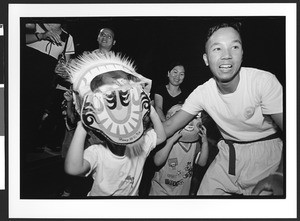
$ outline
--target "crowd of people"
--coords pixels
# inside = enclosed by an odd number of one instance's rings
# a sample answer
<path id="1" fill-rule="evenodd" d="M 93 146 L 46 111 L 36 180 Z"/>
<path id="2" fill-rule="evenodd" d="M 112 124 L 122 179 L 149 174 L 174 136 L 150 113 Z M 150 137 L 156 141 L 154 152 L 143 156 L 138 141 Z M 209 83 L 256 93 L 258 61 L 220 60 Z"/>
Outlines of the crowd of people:
<path id="1" fill-rule="evenodd" d="M 282 85 L 272 73 L 254 68 L 242 67 L 243 55 L 243 44 L 240 31 L 240 23 L 222 23 L 215 25 L 208 30 L 203 57 L 205 65 L 209 67 L 213 77 L 197 87 L 190 93 L 181 86 L 185 78 L 186 65 L 180 61 L 171 62 L 165 75 L 168 80 L 167 84 L 153 85 L 152 81 L 137 73 L 132 63 L 118 55 L 112 49 L 116 43 L 114 29 L 107 27 L 99 29 L 97 40 L 99 47 L 91 51 L 87 51 L 76 57 L 73 38 L 63 27 L 62 23 L 26 24 L 26 44 L 22 66 L 21 85 L 21 128 L 26 128 L 21 130 L 22 152 L 24 157 L 29 151 L 44 151 L 45 146 L 53 151 L 61 151 L 65 167 L 65 189 L 62 196 L 67 197 L 71 196 L 75 176 L 91 176 L 94 182 L 87 196 L 162 196 L 245 195 L 284 195 L 284 166 L 282 134 L 283 128 L 283 92 Z M 54 71 L 62 54 L 65 58 L 65 75 L 63 76 Z M 120 121 L 121 116 L 126 116 L 126 120 Z M 130 110 L 138 107 L 138 113 Z"/>

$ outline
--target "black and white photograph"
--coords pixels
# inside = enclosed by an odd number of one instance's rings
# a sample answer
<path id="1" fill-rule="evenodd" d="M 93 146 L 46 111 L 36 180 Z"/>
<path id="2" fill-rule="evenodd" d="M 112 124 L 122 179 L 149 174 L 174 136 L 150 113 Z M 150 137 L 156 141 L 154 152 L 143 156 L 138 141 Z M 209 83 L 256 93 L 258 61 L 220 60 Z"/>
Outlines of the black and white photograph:
<path id="1" fill-rule="evenodd" d="M 8 166 L 7 170 L 8 218 L 95 218 L 100 219 L 117 218 L 188 218 L 206 219 L 247 218 L 293 218 L 297 216 L 297 194 L 296 90 L 296 3 L 251 4 L 241 3 L 211 4 L 195 3 L 157 4 L 8 4 L 8 73 L 5 82 L 8 88 L 7 109 L 9 126 L 7 132 Z"/>

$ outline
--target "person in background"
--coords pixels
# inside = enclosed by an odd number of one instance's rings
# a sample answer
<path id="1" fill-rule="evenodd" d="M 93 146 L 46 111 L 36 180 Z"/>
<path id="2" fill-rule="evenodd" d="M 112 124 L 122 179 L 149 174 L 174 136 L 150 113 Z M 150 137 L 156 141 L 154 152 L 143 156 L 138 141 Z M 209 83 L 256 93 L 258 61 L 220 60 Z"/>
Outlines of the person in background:
<path id="1" fill-rule="evenodd" d="M 165 145 L 161 149 L 157 148 L 152 151 L 156 152 L 154 155 L 154 163 L 159 169 L 155 174 L 152 180 L 151 190 L 149 195 L 164 196 L 168 195 L 175 196 L 184 195 L 186 196 L 190 194 L 191 181 L 193 176 L 193 172 L 194 164 L 197 164 L 203 167 L 206 165 L 209 153 L 207 136 L 206 133 L 206 128 L 202 125 L 201 116 L 197 116 L 183 129 L 177 132 L 166 141 Z M 166 119 L 168 119 L 178 111 L 181 109 L 181 105 L 175 105 L 167 112 Z"/>
<path id="2" fill-rule="evenodd" d="M 101 54 L 107 53 L 111 51 L 113 46 L 116 44 L 115 35 L 114 31 L 110 28 L 101 28 L 97 37 L 97 41 L 99 46 L 100 47 L 94 50 L 95 51 Z"/>
<path id="3" fill-rule="evenodd" d="M 210 69 L 213 75 L 211 79 L 199 86 L 189 95 L 180 111 L 163 123 L 168 137 L 186 125 L 200 111 L 205 110 L 215 121 L 224 139 L 218 142 L 219 151 L 215 159 L 210 165 L 201 182 L 197 195 L 251 195 L 266 194 L 283 195 L 283 162 L 282 155 L 283 143 L 277 132 L 283 131 L 283 109 L 282 86 L 274 75 L 269 72 L 253 68 L 242 67 L 243 53 L 242 41 L 240 33 L 240 23 L 221 23 L 210 28 L 208 33 L 203 56 L 204 62 Z"/>
<path id="4" fill-rule="evenodd" d="M 160 117 L 161 121 L 165 121 L 166 119 L 166 114 L 169 109 L 176 104 L 183 104 L 183 103 L 187 96 L 188 94 L 179 86 L 183 83 L 185 76 L 185 70 L 184 65 L 180 62 L 174 62 L 169 65 L 167 75 L 168 77 L 168 84 L 166 85 L 161 85 L 163 86 L 157 85 L 155 86 L 154 95 L 154 105 L 156 110 Z"/>
<path id="5" fill-rule="evenodd" d="M 22 144 L 26 150 L 21 150 L 26 152 L 39 151 L 37 152 L 43 151 L 44 140 L 45 136 L 40 136 L 39 129 L 43 121 L 48 117 L 48 113 L 45 112 L 49 96 L 54 86 L 53 82 L 55 77 L 54 71 L 57 64 L 59 56 L 65 51 L 65 55 L 67 60 L 75 53 L 73 37 L 62 28 L 62 23 L 59 22 L 55 23 L 29 23 L 25 25 L 25 44 L 22 49 L 21 70 L 21 129 L 21 136 Z"/>

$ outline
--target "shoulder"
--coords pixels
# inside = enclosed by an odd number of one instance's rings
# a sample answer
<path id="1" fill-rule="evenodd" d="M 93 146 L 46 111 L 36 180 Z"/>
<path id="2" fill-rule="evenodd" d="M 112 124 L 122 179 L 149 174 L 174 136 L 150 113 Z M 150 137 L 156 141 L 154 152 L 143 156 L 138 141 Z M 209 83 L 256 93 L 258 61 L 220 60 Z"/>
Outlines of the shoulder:
<path id="1" fill-rule="evenodd" d="M 145 139 L 145 146 L 150 148 L 150 150 L 154 148 L 156 144 L 157 139 L 157 135 L 154 129 L 152 128 L 151 128 L 147 130 L 144 135 Z"/>
<path id="2" fill-rule="evenodd" d="M 88 152 L 92 152 L 97 153 L 102 152 L 106 149 L 108 149 L 103 146 L 104 145 L 98 144 L 94 144 L 88 147 L 83 151 Z"/>
<path id="3" fill-rule="evenodd" d="M 240 72 L 246 80 L 252 79 L 253 80 L 267 80 L 271 79 L 275 77 L 275 75 L 268 71 L 263 70 L 255 68 L 246 67 L 242 67 Z"/>
<path id="4" fill-rule="evenodd" d="M 209 92 L 207 91 L 215 90 L 216 88 L 216 83 L 214 79 L 212 78 L 209 79 L 209 80 L 198 86 L 193 90 L 193 93 L 199 93 L 201 94 Z"/>
<path id="5" fill-rule="evenodd" d="M 148 138 L 149 139 L 153 139 L 151 138 L 156 137 L 156 133 L 154 129 L 152 128 L 151 128 L 146 131 L 145 132 L 144 136 Z"/>

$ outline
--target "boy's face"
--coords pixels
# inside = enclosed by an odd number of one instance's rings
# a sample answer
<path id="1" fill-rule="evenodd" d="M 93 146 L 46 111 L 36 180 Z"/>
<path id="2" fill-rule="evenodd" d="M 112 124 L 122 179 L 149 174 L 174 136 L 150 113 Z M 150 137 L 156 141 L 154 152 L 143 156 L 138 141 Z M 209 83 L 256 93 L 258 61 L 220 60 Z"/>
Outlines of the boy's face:
<path id="1" fill-rule="evenodd" d="M 184 142 L 188 143 L 195 142 L 200 139 L 198 132 L 199 134 L 199 128 L 202 124 L 201 117 L 197 115 L 197 116 L 184 127 L 181 132 L 182 136 L 179 140 L 180 142 Z M 181 109 L 181 105 L 175 105 L 169 110 L 166 116 L 166 119 L 168 119 Z"/>
<path id="2" fill-rule="evenodd" d="M 234 79 L 239 70 L 241 66 L 243 54 L 242 43 L 239 33 L 231 27 L 224 27 L 226 28 L 221 28 L 212 34 L 212 35 L 209 39 L 206 44 L 206 52 L 203 56 L 204 61 L 207 66 L 209 66 L 215 78 L 219 81 L 224 83 L 229 82 Z"/>

